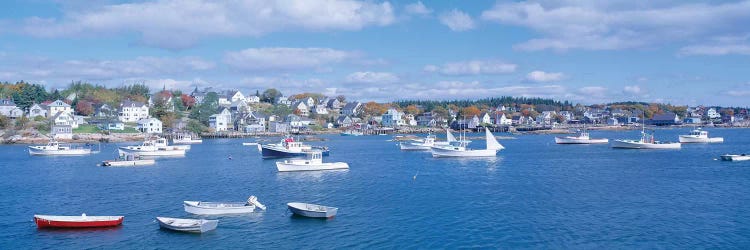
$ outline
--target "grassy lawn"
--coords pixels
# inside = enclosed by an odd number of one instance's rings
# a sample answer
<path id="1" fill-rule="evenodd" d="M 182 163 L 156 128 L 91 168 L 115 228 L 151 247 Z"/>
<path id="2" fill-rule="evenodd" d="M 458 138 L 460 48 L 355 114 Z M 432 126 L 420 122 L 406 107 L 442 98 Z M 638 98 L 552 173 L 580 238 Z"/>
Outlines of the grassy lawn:
<path id="1" fill-rule="evenodd" d="M 73 133 L 96 133 L 100 132 L 100 129 L 95 125 L 79 125 L 79 127 L 74 129 L 73 128 Z"/>
<path id="2" fill-rule="evenodd" d="M 110 130 L 110 133 L 139 133 L 141 132 L 132 127 L 125 127 L 125 129 L 123 130 Z"/>

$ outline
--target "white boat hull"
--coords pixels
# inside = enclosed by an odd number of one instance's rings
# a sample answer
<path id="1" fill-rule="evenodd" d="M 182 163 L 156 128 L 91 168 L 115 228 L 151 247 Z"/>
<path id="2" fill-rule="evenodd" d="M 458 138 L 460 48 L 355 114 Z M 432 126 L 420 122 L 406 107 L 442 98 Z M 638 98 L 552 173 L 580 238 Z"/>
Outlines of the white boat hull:
<path id="1" fill-rule="evenodd" d="M 481 149 L 471 150 L 469 149 L 465 150 L 461 150 L 449 149 L 446 147 L 432 147 L 432 156 L 435 157 L 496 157 L 497 150 L 487 149 Z"/>
<path id="2" fill-rule="evenodd" d="M 408 151 L 424 151 L 429 150 L 432 148 L 429 146 L 427 146 L 416 143 L 400 143 L 399 145 L 401 150 Z"/>
<path id="3" fill-rule="evenodd" d="M 202 143 L 202 139 L 173 139 L 173 143 L 176 144 L 198 144 Z"/>
<path id="4" fill-rule="evenodd" d="M 194 233 L 202 233 L 216 229 L 219 220 L 190 219 L 173 218 L 165 217 L 156 217 L 157 221 L 158 221 L 161 228 L 163 228 L 176 231 Z"/>
<path id="5" fill-rule="evenodd" d="M 147 159 L 143 160 L 133 160 L 113 161 L 104 161 L 102 164 L 103 166 L 114 167 L 135 166 L 150 165 L 151 165 L 155 164 L 155 160 L 151 159 Z"/>
<path id="6" fill-rule="evenodd" d="M 555 137 L 555 142 L 558 144 L 605 144 L 609 142 L 609 141 L 610 140 L 602 138 L 604 139 L 595 138 L 597 139 L 587 139 L 572 137 Z"/>
<path id="7" fill-rule="evenodd" d="M 334 207 L 330 207 L 314 204 L 303 203 L 295 202 L 287 203 L 288 209 L 297 215 L 306 217 L 317 218 L 331 218 L 336 216 L 338 208 Z"/>
<path id="8" fill-rule="evenodd" d="M 611 148 L 634 149 L 681 149 L 681 143 L 647 143 L 638 141 L 620 140 L 614 140 L 611 144 Z"/>
<path id="9" fill-rule="evenodd" d="M 725 154 L 726 155 L 721 155 L 721 159 L 725 161 L 746 161 L 750 160 L 750 155 L 742 154 L 741 155 Z"/>
<path id="10" fill-rule="evenodd" d="M 704 138 L 686 135 L 680 135 L 679 138 L 679 142 L 682 143 L 723 143 L 724 139 L 722 137 Z"/>
<path id="11" fill-rule="evenodd" d="M 73 156 L 86 155 L 91 154 L 91 149 L 85 148 L 75 149 L 53 150 L 46 150 L 42 149 L 34 148 L 30 146 L 29 149 L 29 154 L 35 156 Z"/>
<path id="12" fill-rule="evenodd" d="M 123 153 L 136 154 L 142 156 L 184 156 L 186 152 L 184 149 L 174 148 L 170 148 L 148 149 L 140 149 L 136 148 L 120 147 L 119 150 L 121 154 Z"/>
<path id="13" fill-rule="evenodd" d="M 311 164 L 297 164 L 282 162 L 276 162 L 277 170 L 280 172 L 306 171 L 332 170 L 343 169 L 349 169 L 349 165 L 344 162 L 323 163 Z"/>
<path id="14" fill-rule="evenodd" d="M 210 215 L 233 214 L 240 214 L 251 213 L 255 211 L 256 206 L 252 205 L 248 205 L 244 203 L 222 203 L 210 202 L 188 201 L 184 201 L 184 210 L 189 213 L 199 215 Z"/>

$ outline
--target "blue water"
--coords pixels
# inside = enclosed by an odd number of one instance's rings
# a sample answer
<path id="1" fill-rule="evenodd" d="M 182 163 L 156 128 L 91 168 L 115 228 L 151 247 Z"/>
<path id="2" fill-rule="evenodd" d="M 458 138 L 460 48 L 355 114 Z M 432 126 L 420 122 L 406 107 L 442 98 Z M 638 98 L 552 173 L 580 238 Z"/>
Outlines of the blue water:
<path id="1" fill-rule="evenodd" d="M 255 147 L 242 147 L 240 139 L 205 140 L 203 144 L 194 146 L 185 158 L 160 159 L 156 165 L 136 168 L 107 168 L 95 166 L 100 160 L 113 157 L 116 144 L 103 144 L 102 153 L 87 157 L 30 157 L 22 145 L 0 146 L 0 187 L 3 207 L 0 211 L 0 246 L 5 249 L 24 248 L 249 248 L 446 248 L 469 247 L 532 248 L 549 247 L 690 248 L 750 246 L 750 162 L 723 162 L 715 160 L 722 153 L 750 153 L 750 129 L 711 129 L 711 136 L 725 136 L 724 144 L 684 145 L 681 150 L 653 151 L 612 149 L 605 145 L 554 145 L 553 135 L 523 135 L 500 141 L 507 148 L 495 159 L 433 159 L 429 153 L 399 151 L 389 136 L 329 137 L 330 141 L 313 144 L 330 146 L 331 154 L 325 161 L 348 161 L 352 169 L 345 171 L 294 173 L 276 173 L 274 160 L 262 160 Z M 154 216 L 193 217 L 183 212 L 182 200 L 241 201 L 254 194 L 269 207 L 267 211 L 249 215 L 221 217 L 217 231 L 201 235 L 183 234 L 160 230 Z M 37 230 L 33 222 L 33 214 L 77 215 L 85 212 L 90 215 L 125 215 L 123 226 L 104 230 Z M 340 207 L 339 215 L 331 221 L 291 217 L 284 204 L 293 200 Z M 637 138 L 639 131 L 616 132 L 592 131 L 592 137 Z M 674 139 L 689 129 L 657 130 L 657 139 Z M 472 146 L 483 147 L 483 142 L 474 142 Z"/>

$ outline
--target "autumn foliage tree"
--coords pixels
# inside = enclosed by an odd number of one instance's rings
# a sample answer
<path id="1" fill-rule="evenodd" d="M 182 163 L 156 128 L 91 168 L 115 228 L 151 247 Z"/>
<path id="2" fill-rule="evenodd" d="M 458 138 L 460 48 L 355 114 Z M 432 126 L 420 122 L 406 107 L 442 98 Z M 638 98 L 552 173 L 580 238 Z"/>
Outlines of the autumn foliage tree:
<path id="1" fill-rule="evenodd" d="M 189 110 L 193 108 L 191 107 L 194 107 L 196 103 L 195 98 L 186 94 L 182 94 L 180 97 L 182 103 L 186 110 Z"/>
<path id="2" fill-rule="evenodd" d="M 413 105 L 409 105 L 405 108 L 405 112 L 408 114 L 416 115 L 420 113 L 421 113 L 419 108 L 416 105 L 412 104 Z"/>
<path id="3" fill-rule="evenodd" d="M 77 113 L 81 115 L 88 116 L 94 113 L 94 109 L 92 103 L 86 100 L 79 100 L 76 105 L 75 110 Z"/>
<path id="4" fill-rule="evenodd" d="M 477 116 L 481 114 L 481 112 L 478 107 L 471 105 L 473 106 L 466 107 L 461 110 L 461 115 L 466 116 L 464 117 L 470 118 L 476 115 Z"/>

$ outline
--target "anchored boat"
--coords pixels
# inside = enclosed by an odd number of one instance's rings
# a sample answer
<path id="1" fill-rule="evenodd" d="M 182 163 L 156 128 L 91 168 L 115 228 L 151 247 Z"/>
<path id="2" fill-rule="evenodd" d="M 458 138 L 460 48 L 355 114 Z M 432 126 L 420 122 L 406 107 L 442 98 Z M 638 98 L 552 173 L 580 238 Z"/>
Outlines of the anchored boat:
<path id="1" fill-rule="evenodd" d="M 329 151 L 327 147 L 316 147 L 304 144 L 300 142 L 295 141 L 291 136 L 286 138 L 282 139 L 280 143 L 272 144 L 266 144 L 261 146 L 261 152 L 263 158 L 273 158 L 296 157 L 303 157 L 314 152 L 321 152 L 323 156 L 329 156 Z"/>
<path id="2" fill-rule="evenodd" d="M 173 144 L 198 144 L 202 143 L 202 139 L 197 136 L 198 135 L 186 134 L 177 134 L 172 140 Z"/>
<path id="3" fill-rule="evenodd" d="M 135 146 L 124 146 L 119 148 L 120 152 L 130 154 L 137 154 L 143 156 L 183 156 L 190 147 L 190 145 L 168 145 L 166 138 L 157 137 L 156 139 L 148 139 L 144 141 L 141 145 Z"/>
<path id="4" fill-rule="evenodd" d="M 744 154 L 726 154 L 720 156 L 723 161 L 745 161 L 750 160 L 750 155 Z"/>
<path id="5" fill-rule="evenodd" d="M 698 128 L 691 131 L 690 134 L 686 135 L 679 135 L 679 142 L 682 143 L 721 143 L 725 140 L 721 137 L 714 137 L 712 138 L 708 136 L 708 131 L 703 130 L 699 128 Z"/>
<path id="6" fill-rule="evenodd" d="M 349 169 L 349 164 L 342 162 L 322 163 L 322 152 L 315 152 L 311 154 L 310 153 L 308 159 L 293 159 L 282 161 L 276 162 L 277 170 L 280 172 L 303 171 L 332 170 L 341 169 Z"/>
<path id="7" fill-rule="evenodd" d="M 641 133 L 641 138 L 638 140 L 621 139 L 615 140 L 611 143 L 611 148 L 634 149 L 681 149 L 681 143 L 675 142 L 668 142 L 656 141 L 653 134 L 646 133 L 644 129 Z"/>
<path id="8" fill-rule="evenodd" d="M 87 216 L 85 213 L 80 216 L 66 216 L 44 215 L 34 215 L 34 220 L 38 228 L 79 228 L 102 227 L 112 227 L 121 225 L 124 218 L 123 216 Z"/>
<path id="9" fill-rule="evenodd" d="M 67 145 L 61 145 L 57 140 L 52 139 L 45 145 L 32 146 L 28 146 L 28 150 L 30 155 L 35 156 L 70 156 L 87 155 L 92 153 L 92 150 L 90 148 L 78 147 L 74 147 Z"/>
<path id="10" fill-rule="evenodd" d="M 140 155 L 126 154 L 122 154 L 118 159 L 112 160 L 106 160 L 102 162 L 102 166 L 114 167 L 129 166 L 134 166 L 151 165 L 155 164 L 155 159 L 143 159 Z"/>
<path id="11" fill-rule="evenodd" d="M 325 206 L 314 204 L 303 203 L 297 202 L 293 202 L 291 203 L 287 203 L 288 209 L 297 215 L 306 217 L 319 218 L 331 218 L 337 215 L 338 208 Z"/>
<path id="12" fill-rule="evenodd" d="M 486 133 L 485 137 L 486 141 L 486 149 L 470 149 L 466 147 L 466 143 L 459 143 L 459 145 L 437 146 L 432 147 L 432 153 L 433 157 L 495 157 L 498 151 L 499 151 L 505 148 L 499 143 L 495 137 L 489 130 L 490 129 L 485 129 Z"/>
<path id="13" fill-rule="evenodd" d="M 191 201 L 184 201 L 184 210 L 189 213 L 193 214 L 202 215 L 234 214 L 238 214 L 251 213 L 255 211 L 256 207 L 262 210 L 267 208 L 259 202 L 255 196 L 250 196 L 246 202 L 213 202 Z"/>
<path id="14" fill-rule="evenodd" d="M 161 228 L 177 231 L 183 232 L 196 233 L 202 233 L 216 229 L 219 221 L 217 220 L 193 219 L 172 218 L 168 217 L 155 217 Z"/>
<path id="15" fill-rule="evenodd" d="M 589 134 L 585 128 L 576 136 L 555 137 L 555 142 L 558 144 L 602 144 L 610 142 L 605 138 L 590 138 Z"/>

